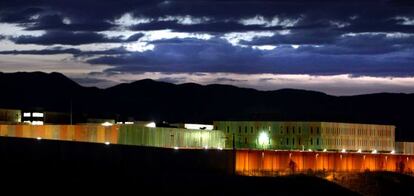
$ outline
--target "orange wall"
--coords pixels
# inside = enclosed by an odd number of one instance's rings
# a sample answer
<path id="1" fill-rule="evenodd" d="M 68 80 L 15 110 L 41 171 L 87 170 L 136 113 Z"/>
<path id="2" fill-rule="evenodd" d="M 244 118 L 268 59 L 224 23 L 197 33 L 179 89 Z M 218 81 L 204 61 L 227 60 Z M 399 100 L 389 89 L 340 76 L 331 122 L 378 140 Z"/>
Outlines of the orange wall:
<path id="1" fill-rule="evenodd" d="M 0 125 L 0 136 L 18 137 L 29 138 L 35 138 L 40 137 L 44 139 L 61 140 L 73 141 L 94 142 L 100 143 L 109 142 L 114 144 L 118 143 L 118 132 L 119 126 L 108 126 L 108 127 L 97 125 L 43 125 L 39 126 L 23 125 Z"/>
<path id="2" fill-rule="evenodd" d="M 399 167 L 396 165 L 403 163 L 404 171 L 411 171 L 414 167 L 414 155 L 373 154 L 352 153 L 324 152 L 311 152 L 289 151 L 270 151 L 248 150 L 237 150 L 236 155 L 236 172 L 240 173 L 259 172 L 291 172 L 292 170 L 296 171 L 319 170 L 343 172 L 344 171 L 351 172 L 368 170 L 373 171 L 383 170 L 390 171 L 398 171 Z M 296 164 L 289 164 L 291 160 Z M 294 169 L 291 165 L 295 165 Z"/>

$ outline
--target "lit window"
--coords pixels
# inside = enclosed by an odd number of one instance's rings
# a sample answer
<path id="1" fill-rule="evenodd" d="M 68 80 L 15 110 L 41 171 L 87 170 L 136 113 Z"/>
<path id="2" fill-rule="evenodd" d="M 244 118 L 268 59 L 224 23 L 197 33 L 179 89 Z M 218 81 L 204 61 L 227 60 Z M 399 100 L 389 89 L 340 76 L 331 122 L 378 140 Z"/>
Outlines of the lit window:
<path id="1" fill-rule="evenodd" d="M 44 113 L 35 112 L 31 115 L 34 117 L 44 117 Z"/>
<path id="2" fill-rule="evenodd" d="M 23 117 L 31 117 L 31 113 L 29 112 L 25 112 L 24 114 L 23 112 Z"/>
<path id="3" fill-rule="evenodd" d="M 43 121 L 34 121 L 33 120 L 32 125 L 43 125 L 44 124 Z"/>

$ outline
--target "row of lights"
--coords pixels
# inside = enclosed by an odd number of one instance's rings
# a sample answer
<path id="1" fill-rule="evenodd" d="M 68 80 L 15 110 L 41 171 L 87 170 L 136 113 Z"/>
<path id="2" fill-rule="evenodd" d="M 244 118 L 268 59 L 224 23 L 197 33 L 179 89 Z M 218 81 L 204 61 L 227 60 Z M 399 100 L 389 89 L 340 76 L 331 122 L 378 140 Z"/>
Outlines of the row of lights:
<path id="1" fill-rule="evenodd" d="M 377 152 L 377 151 L 375 148 L 372 152 L 372 154 L 376 154 Z M 106 145 L 110 145 L 110 142 L 107 141 L 103 143 Z M 346 153 L 346 149 L 342 149 L 341 152 L 342 153 Z M 362 153 L 362 150 L 360 149 L 358 149 L 357 153 Z M 395 150 L 393 150 L 389 153 L 394 154 L 395 154 Z M 176 146 L 175 145 L 174 149 L 177 150 L 180 148 Z M 38 140 L 42 140 L 42 138 L 40 137 L 35 138 Z M 224 149 L 220 147 L 216 148 L 219 150 L 223 150 Z M 205 148 L 207 151 L 208 147 L 209 146 L 204 146 L 204 150 Z M 323 152 L 327 152 L 327 149 L 323 149 Z M 308 149 L 309 152 L 312 152 L 312 149 Z"/>
<path id="2" fill-rule="evenodd" d="M 176 146 L 172 148 L 175 150 L 179 150 L 179 148 L 180 147 Z M 217 147 L 217 150 L 221 150 L 220 151 L 224 149 L 221 147 Z M 207 146 L 202 147 L 207 150 L 208 149 L 210 148 Z"/>
<path id="3" fill-rule="evenodd" d="M 379 152 L 375 149 L 370 153 L 375 154 L 376 154 Z M 346 153 L 347 152 L 346 149 L 342 149 L 341 152 L 342 153 Z M 359 149 L 355 152 L 360 153 L 362 153 L 362 151 L 363 150 Z M 389 153 L 391 154 L 395 154 L 395 150 L 393 150 Z M 323 152 L 327 152 L 327 149 L 323 149 Z M 308 151 L 312 152 L 312 151 L 310 148 Z"/>
<path id="4" fill-rule="evenodd" d="M 375 149 L 370 153 L 375 154 L 376 154 L 379 152 Z M 345 150 L 347 149 L 343 149 L 339 152 L 344 153 L 348 152 Z M 362 153 L 362 151 L 363 150 L 359 149 L 355 152 L 360 153 Z M 395 154 L 395 150 L 393 150 L 389 153 L 391 154 Z M 313 151 L 312 149 L 308 149 L 309 152 L 313 152 Z M 326 152 L 327 152 L 327 149 L 324 149 L 321 151 Z"/>

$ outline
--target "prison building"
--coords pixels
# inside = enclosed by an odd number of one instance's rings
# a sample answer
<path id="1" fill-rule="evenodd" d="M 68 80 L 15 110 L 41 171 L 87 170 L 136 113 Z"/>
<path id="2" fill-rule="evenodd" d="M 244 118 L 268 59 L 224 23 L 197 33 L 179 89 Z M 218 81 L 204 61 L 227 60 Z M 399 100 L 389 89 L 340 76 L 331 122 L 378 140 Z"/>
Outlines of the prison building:
<path id="1" fill-rule="evenodd" d="M 224 148 L 224 135 L 221 131 L 213 130 L 191 130 L 191 129 L 147 127 L 139 125 L 118 125 L 106 126 L 91 124 L 84 125 L 40 125 L 36 126 L 32 125 L 0 125 L 0 136 L 7 137 L 13 137 L 41 139 L 88 142 L 110 144 L 117 144 L 130 145 L 145 146 L 169 148 L 207 148 L 220 149 Z"/>
<path id="2" fill-rule="evenodd" d="M 256 121 L 214 121 L 214 128 L 223 131 L 225 135 L 225 145 L 227 148 L 250 149 L 276 149 L 280 150 L 333 151 L 360 152 L 394 152 L 395 140 L 395 126 L 387 125 L 360 124 L 348 123 L 324 122 L 300 122 L 296 121 L 288 122 Z"/>
<path id="3" fill-rule="evenodd" d="M 235 169 L 238 174 L 245 175 L 254 175 L 259 176 L 280 174 L 278 175 L 291 174 L 297 172 L 321 171 L 336 172 L 353 172 L 376 171 L 380 171 L 405 172 L 412 173 L 414 168 L 414 155 L 383 153 L 346 153 L 341 152 L 293 151 L 257 150 L 240 149 L 236 151 Z"/>
<path id="4" fill-rule="evenodd" d="M 395 142 L 395 144 L 396 152 L 400 154 L 414 154 L 414 142 Z"/>

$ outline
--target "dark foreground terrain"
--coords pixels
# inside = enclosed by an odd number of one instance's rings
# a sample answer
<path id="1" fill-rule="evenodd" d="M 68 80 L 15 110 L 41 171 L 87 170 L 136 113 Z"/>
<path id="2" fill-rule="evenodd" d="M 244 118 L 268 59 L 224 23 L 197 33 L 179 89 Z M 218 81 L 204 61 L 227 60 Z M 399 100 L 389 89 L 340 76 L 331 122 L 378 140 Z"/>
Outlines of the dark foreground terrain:
<path id="1" fill-rule="evenodd" d="M 411 195 L 410 187 L 414 184 L 413 177 L 388 173 L 372 174 L 370 180 L 364 179 L 363 183 L 372 185 L 376 190 L 357 188 L 345 185 L 346 180 L 335 183 L 316 177 L 304 175 L 300 175 L 277 177 L 255 177 L 237 176 L 233 174 L 233 166 L 232 151 L 204 150 L 179 150 L 117 145 L 110 145 L 73 142 L 52 141 L 28 139 L 21 139 L 0 137 L 0 182 L 3 192 L 9 191 L 15 195 L 21 192 L 30 193 L 46 193 L 78 195 L 88 194 L 139 195 L 306 195 L 359 195 L 357 191 L 364 194 L 375 193 L 391 193 L 395 187 L 399 190 L 394 192 L 399 195 Z"/>

